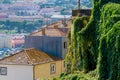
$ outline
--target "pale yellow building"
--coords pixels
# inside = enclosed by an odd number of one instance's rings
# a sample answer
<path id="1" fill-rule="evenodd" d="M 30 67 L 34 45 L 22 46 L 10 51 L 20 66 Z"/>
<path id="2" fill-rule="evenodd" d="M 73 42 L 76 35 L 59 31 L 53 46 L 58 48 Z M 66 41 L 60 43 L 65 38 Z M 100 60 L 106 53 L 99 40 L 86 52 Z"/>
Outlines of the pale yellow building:
<path id="1" fill-rule="evenodd" d="M 65 65 L 64 67 L 65 63 L 64 65 L 64 60 L 58 60 L 60 61 L 56 61 L 43 64 L 37 65 L 34 67 L 35 74 L 34 72 L 35 78 L 37 80 L 38 79 L 39 80 L 43 78 L 44 79 L 50 78 L 57 77 L 62 73 L 65 72 Z M 44 70 L 44 68 L 45 68 L 45 69 Z"/>
<path id="2" fill-rule="evenodd" d="M 0 61 L 0 80 L 8 80 L 6 79 L 13 80 L 37 80 L 46 79 L 50 78 L 57 77 L 62 73 L 65 72 L 65 61 L 58 58 L 50 55 L 44 52 L 40 51 L 36 49 L 26 49 L 22 51 L 13 55 L 8 57 L 1 60 Z"/>

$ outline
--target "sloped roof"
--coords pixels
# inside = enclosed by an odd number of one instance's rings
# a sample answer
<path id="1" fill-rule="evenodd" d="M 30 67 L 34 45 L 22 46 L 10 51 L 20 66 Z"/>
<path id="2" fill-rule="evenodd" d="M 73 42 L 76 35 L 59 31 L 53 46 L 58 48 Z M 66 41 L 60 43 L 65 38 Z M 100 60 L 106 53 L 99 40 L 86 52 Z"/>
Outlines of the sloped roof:
<path id="1" fill-rule="evenodd" d="M 55 36 L 58 37 L 62 36 L 66 36 L 68 29 L 69 28 L 60 29 L 48 28 L 50 29 L 46 28 L 45 29 L 45 36 Z M 42 33 L 42 30 L 39 31 L 35 33 L 32 33 L 31 36 L 44 36 Z"/>
<path id="2" fill-rule="evenodd" d="M 31 48 L 33 49 L 26 49 L 11 56 L 4 58 L 1 60 L 0 59 L 0 64 L 6 64 L 11 65 L 9 64 L 14 65 L 34 65 L 41 64 L 54 61 L 61 60 L 59 58 L 52 56 L 46 53 L 36 49 Z"/>
<path id="3" fill-rule="evenodd" d="M 61 22 L 58 22 L 51 24 L 44 28 L 39 30 L 37 32 L 33 32 L 30 36 L 44 36 L 45 35 L 46 36 L 58 37 L 65 36 L 67 35 L 69 28 L 67 27 L 63 27 L 62 23 Z M 45 30 L 45 34 L 43 35 L 42 32 L 43 29 Z M 59 27 L 57 28 L 53 27 L 56 25 Z"/>

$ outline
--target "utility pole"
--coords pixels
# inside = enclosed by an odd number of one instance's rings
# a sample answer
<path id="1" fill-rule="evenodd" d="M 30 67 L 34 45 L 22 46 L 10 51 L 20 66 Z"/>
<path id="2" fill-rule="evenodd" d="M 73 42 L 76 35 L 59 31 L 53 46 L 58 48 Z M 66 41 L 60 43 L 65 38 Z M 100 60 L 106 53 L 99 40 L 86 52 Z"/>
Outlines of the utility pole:
<path id="1" fill-rule="evenodd" d="M 78 10 L 80 10 L 80 0 L 78 0 Z"/>

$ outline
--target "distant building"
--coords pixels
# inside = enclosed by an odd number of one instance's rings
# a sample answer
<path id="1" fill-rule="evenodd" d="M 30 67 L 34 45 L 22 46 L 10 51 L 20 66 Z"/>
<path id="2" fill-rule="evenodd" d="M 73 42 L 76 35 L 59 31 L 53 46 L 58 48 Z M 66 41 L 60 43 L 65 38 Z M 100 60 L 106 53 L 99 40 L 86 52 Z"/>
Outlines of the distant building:
<path id="1" fill-rule="evenodd" d="M 50 54 L 51 55 L 58 57 L 62 59 L 66 59 L 65 58 L 67 51 L 67 41 L 66 37 L 56 37 L 42 36 L 26 36 L 25 39 L 25 48 L 32 48 L 33 47 L 43 51 Z"/>
<path id="2" fill-rule="evenodd" d="M 51 16 L 52 22 L 62 21 L 64 19 L 68 20 L 66 21 L 70 20 L 72 16 L 70 15 L 53 15 Z"/>
<path id="3" fill-rule="evenodd" d="M 22 21 L 26 20 L 27 21 L 31 21 L 40 20 L 40 19 L 42 16 L 38 14 L 40 10 L 40 6 L 39 5 L 34 3 L 29 0 L 28 1 L 27 3 L 27 0 L 24 1 L 24 0 L 23 1 L 21 0 L 17 1 L 19 2 L 15 2 L 14 4 L 0 4 L 0 21 L 10 20 L 13 21 Z M 21 1 L 20 3 L 19 1 Z"/>
<path id="4" fill-rule="evenodd" d="M 20 3 L 16 3 L 10 6 L 8 9 L 9 12 L 14 12 L 16 14 L 14 15 L 21 16 L 30 16 L 37 15 L 37 14 L 40 9 L 39 5 L 32 3 L 22 2 L 18 2 Z"/>
<path id="5" fill-rule="evenodd" d="M 24 46 L 25 38 L 25 36 L 20 34 L 15 34 L 17 35 L 12 35 L 12 47 L 15 48 L 19 47 Z"/>
<path id="6" fill-rule="evenodd" d="M 45 0 L 33 0 L 34 3 L 45 3 L 47 1 Z"/>
<path id="7" fill-rule="evenodd" d="M 72 10 L 72 16 L 78 16 L 79 14 L 83 16 L 91 16 L 92 10 L 93 9 L 81 9 L 79 10 Z"/>
<path id="8" fill-rule="evenodd" d="M 1 11 L 3 12 L 7 11 L 11 4 L 0 4 Z"/>
<path id="9" fill-rule="evenodd" d="M 79 15 L 84 16 L 91 16 L 92 9 L 82 9 L 80 8 L 81 4 L 81 0 L 78 0 L 78 9 L 72 10 L 72 16 L 77 16 Z"/>
<path id="10" fill-rule="evenodd" d="M 42 18 L 43 17 L 39 15 L 31 16 L 19 16 L 13 15 L 9 15 L 7 20 L 16 21 L 26 21 L 24 20 L 28 21 L 32 21 L 41 20 Z"/>
<path id="11" fill-rule="evenodd" d="M 35 0 L 16 0 L 16 3 L 23 2 L 33 2 Z"/>
<path id="12" fill-rule="evenodd" d="M 57 11 L 55 7 L 55 9 L 53 8 L 42 8 L 39 13 L 39 15 L 41 15 L 45 17 L 48 16 L 60 14 L 60 10 L 58 13 L 58 9 Z"/>
<path id="13" fill-rule="evenodd" d="M 39 6 L 42 8 L 48 8 L 56 6 L 55 5 L 53 2 L 53 0 L 51 4 L 51 2 L 44 3 L 40 2 L 43 3 Z"/>
<path id="14" fill-rule="evenodd" d="M 13 55 L 8 57 L 1 60 L 0 61 L 0 80 L 38 80 L 47 79 L 52 77 L 56 77 L 60 75 L 61 73 L 65 72 L 65 64 L 64 60 L 61 60 L 61 59 L 50 55 L 44 52 L 40 51 L 36 49 L 28 49 L 24 50 Z"/>
<path id="15" fill-rule="evenodd" d="M 7 18 L 9 16 L 5 13 L 0 13 L 0 19 Z"/>
<path id="16" fill-rule="evenodd" d="M 12 48 L 12 36 L 8 35 L 9 36 L 5 35 L 2 35 L 4 36 L 0 35 L 0 48 Z"/>
<path id="17" fill-rule="evenodd" d="M 43 51 L 50 54 L 58 57 L 64 59 L 66 55 L 67 51 L 67 36 L 66 38 L 69 28 L 64 26 L 61 22 L 57 22 L 52 24 L 50 25 L 49 25 L 46 27 L 42 29 L 32 33 L 30 36 L 25 36 L 25 48 L 31 48 L 33 47 Z"/>
<path id="18" fill-rule="evenodd" d="M 58 0 L 52 0 L 53 3 L 57 1 Z M 51 2 L 51 0 L 47 0 L 47 2 Z"/>

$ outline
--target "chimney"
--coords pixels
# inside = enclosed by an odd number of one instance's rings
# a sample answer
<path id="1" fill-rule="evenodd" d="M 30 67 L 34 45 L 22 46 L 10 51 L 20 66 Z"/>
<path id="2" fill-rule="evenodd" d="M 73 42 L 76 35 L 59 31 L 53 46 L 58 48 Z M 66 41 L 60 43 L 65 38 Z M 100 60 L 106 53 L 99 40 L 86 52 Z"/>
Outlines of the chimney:
<path id="1" fill-rule="evenodd" d="M 45 28 L 43 28 L 42 31 L 42 35 L 45 36 Z"/>
<path id="2" fill-rule="evenodd" d="M 54 25 L 54 29 L 58 29 L 58 25 Z"/>

